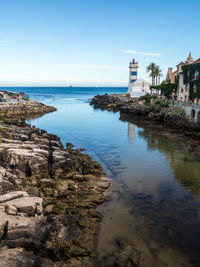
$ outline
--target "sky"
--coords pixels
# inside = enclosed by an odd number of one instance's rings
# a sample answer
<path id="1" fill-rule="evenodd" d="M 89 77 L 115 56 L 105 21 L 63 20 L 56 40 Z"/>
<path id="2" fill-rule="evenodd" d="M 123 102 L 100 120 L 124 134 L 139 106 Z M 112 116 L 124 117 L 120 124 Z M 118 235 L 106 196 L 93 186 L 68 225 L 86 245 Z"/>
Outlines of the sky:
<path id="1" fill-rule="evenodd" d="M 185 61 L 191 50 L 194 59 L 200 58 L 200 36 L 199 32 L 200 26 L 200 0 L 178 0 L 174 1 L 152 0 L 103 0 L 99 1 L 95 0 L 0 0 L 0 86 L 67 86 L 71 84 L 75 86 L 128 86 L 129 64 L 131 59 L 135 58 L 139 65 L 139 77 L 151 81 L 146 72 L 146 66 L 153 62 L 159 65 L 163 72 L 165 78 L 168 67 L 175 67 L 181 60 Z"/>

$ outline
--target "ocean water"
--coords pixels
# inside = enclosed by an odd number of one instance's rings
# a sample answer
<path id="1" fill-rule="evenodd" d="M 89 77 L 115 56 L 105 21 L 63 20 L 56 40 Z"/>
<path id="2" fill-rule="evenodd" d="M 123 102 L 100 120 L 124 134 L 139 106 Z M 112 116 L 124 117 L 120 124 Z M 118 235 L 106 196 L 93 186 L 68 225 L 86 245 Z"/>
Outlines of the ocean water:
<path id="1" fill-rule="evenodd" d="M 70 142 L 79 148 L 84 147 L 93 158 L 101 163 L 107 175 L 113 181 L 108 193 L 108 200 L 98 208 L 102 212 L 103 217 L 97 238 L 96 247 L 97 256 L 96 265 L 100 267 L 113 266 L 120 249 L 119 241 L 124 240 L 130 243 L 136 250 L 140 251 L 142 260 L 140 266 L 156 267 L 165 266 L 175 267 L 180 266 L 200 266 L 200 178 L 200 159 L 190 152 L 181 144 L 169 139 L 156 129 L 144 126 L 142 121 L 134 120 L 128 117 L 120 117 L 120 114 L 96 109 L 89 105 L 91 99 L 95 94 L 114 93 L 125 93 L 128 88 L 29 88 L 8 88 L 14 91 L 22 91 L 34 99 L 56 107 L 57 111 L 43 116 L 29 120 L 31 124 L 58 135 L 65 146 L 66 142 Z"/>

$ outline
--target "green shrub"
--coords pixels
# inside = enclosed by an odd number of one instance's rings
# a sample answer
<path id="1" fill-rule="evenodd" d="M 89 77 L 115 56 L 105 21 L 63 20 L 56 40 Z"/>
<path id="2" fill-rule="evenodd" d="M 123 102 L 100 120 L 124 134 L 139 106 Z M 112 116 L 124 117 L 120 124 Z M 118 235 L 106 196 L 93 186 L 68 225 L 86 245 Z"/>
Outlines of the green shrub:
<path id="1" fill-rule="evenodd" d="M 169 107 L 169 102 L 170 104 L 169 100 L 162 100 L 164 101 L 160 101 L 160 106 L 163 107 Z"/>
<path id="2" fill-rule="evenodd" d="M 181 108 L 176 108 L 178 109 L 174 110 L 167 112 L 168 113 L 166 114 L 171 116 L 176 115 L 185 117 L 186 115 L 185 110 Z"/>

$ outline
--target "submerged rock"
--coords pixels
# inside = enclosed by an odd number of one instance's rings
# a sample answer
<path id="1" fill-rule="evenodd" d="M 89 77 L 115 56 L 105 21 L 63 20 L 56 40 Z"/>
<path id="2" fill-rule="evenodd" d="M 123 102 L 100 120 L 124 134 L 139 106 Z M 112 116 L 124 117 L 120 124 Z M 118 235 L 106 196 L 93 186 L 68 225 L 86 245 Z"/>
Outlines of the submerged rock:
<path id="1" fill-rule="evenodd" d="M 140 263 L 142 259 L 141 256 L 141 252 L 140 252 L 135 248 L 133 244 L 131 244 L 128 242 L 124 240 L 123 240 L 119 242 L 120 251 L 116 254 L 116 257 L 115 266 L 118 267 L 135 266 L 133 267 L 139 266 Z"/>

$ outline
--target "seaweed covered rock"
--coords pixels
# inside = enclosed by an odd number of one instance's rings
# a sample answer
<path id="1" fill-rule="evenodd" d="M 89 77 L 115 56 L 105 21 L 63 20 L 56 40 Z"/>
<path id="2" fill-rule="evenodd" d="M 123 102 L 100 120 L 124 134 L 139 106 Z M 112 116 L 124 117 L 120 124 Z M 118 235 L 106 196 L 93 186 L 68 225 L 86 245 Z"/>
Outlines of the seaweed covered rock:
<path id="1" fill-rule="evenodd" d="M 4 261 L 11 265 L 4 266 L 15 266 L 18 262 L 27 263 L 25 266 L 44 266 L 92 266 L 94 255 L 94 241 L 96 232 L 101 216 L 96 210 L 97 205 L 103 202 L 105 199 L 104 191 L 109 187 L 110 183 L 105 176 L 99 163 L 92 160 L 90 156 L 78 150 L 73 149 L 73 145 L 68 145 L 66 150 L 56 135 L 49 134 L 45 131 L 26 124 L 24 120 L 10 120 L 4 124 L 9 126 L 12 139 L 3 138 L 0 147 L 0 188 L 1 192 L 0 199 L 0 256 L 6 255 Z M 11 260 L 12 255 L 16 255 L 16 261 Z"/>
<path id="2" fill-rule="evenodd" d="M 124 240 L 123 240 L 119 242 L 119 246 L 120 250 L 116 255 L 116 259 L 115 264 L 116 267 L 133 266 L 134 267 L 139 266 L 140 262 L 142 261 L 141 252 L 140 252 L 135 248 L 133 244 L 131 244 L 128 242 Z"/>
<path id="3" fill-rule="evenodd" d="M 1 102 L 0 105 L 0 111 L 4 113 L 6 117 L 12 118 L 15 117 L 25 117 L 29 116 L 40 115 L 51 112 L 56 111 L 56 109 L 55 107 L 46 105 L 40 102 L 39 102 L 32 100 L 28 100 L 30 101 L 26 101 L 6 102 Z"/>

